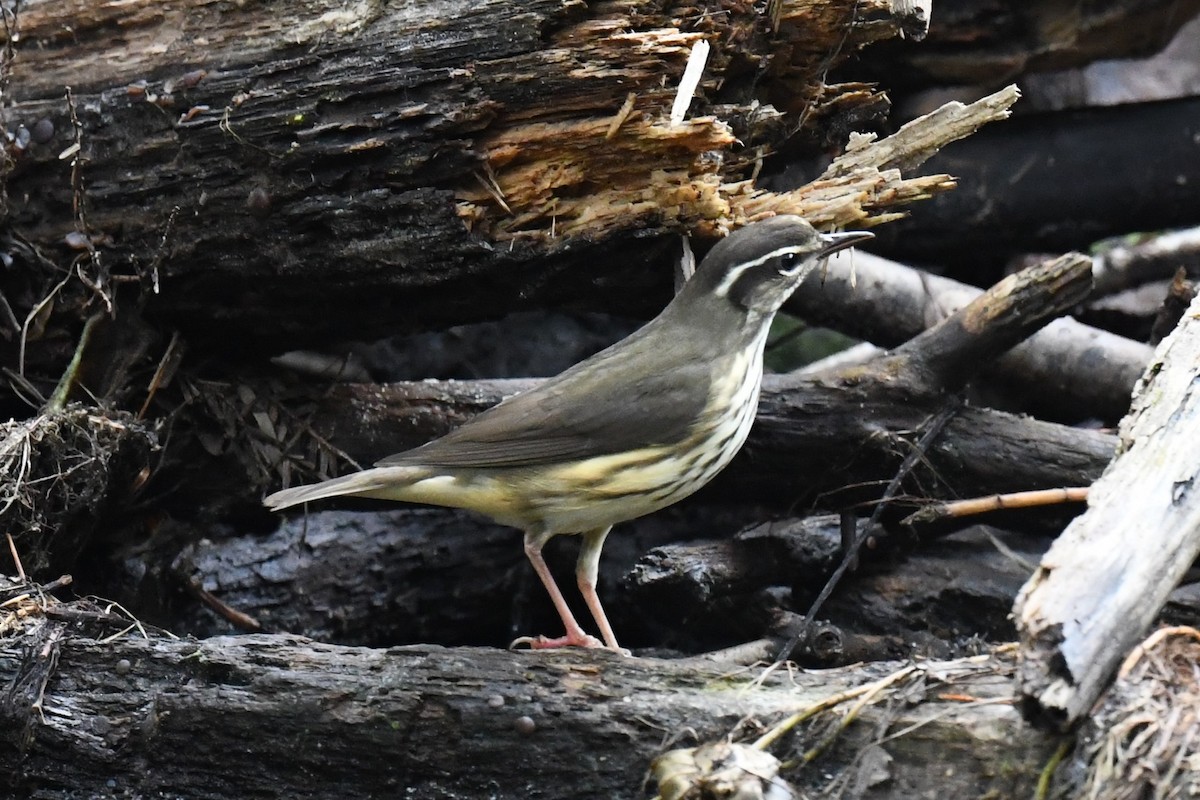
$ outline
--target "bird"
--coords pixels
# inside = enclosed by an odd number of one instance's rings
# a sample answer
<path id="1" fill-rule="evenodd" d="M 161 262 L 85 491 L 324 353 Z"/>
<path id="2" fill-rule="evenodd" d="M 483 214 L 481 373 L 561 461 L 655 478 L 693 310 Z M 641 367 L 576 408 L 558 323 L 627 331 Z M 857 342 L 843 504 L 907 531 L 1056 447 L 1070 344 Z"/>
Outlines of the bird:
<path id="1" fill-rule="evenodd" d="M 600 551 L 613 525 L 660 510 L 691 495 L 722 471 L 744 444 L 758 408 L 764 350 L 773 317 L 800 282 L 828 255 L 874 237 L 868 232 L 819 233 L 799 215 L 778 215 L 741 227 L 716 244 L 660 314 L 626 338 L 527 391 L 509 397 L 436 440 L 378 461 L 374 467 L 314 484 L 284 489 L 263 499 L 272 511 L 341 495 L 465 508 L 524 531 L 524 551 L 566 628 L 563 637 L 521 636 L 512 645 L 539 649 L 572 646 L 605 648 L 628 655 L 619 645 L 596 590 Z M 603 640 L 586 633 L 572 613 L 543 558 L 542 549 L 552 537 L 577 533 L 582 539 L 576 566 L 577 585 Z"/>

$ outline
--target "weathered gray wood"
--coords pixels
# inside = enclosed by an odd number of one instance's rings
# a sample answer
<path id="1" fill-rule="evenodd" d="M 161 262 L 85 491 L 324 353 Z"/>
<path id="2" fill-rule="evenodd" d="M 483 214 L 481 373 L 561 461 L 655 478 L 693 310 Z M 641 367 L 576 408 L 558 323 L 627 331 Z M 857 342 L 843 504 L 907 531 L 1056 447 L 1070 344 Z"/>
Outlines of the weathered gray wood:
<path id="1" fill-rule="evenodd" d="M 1065 318 L 1057 319 L 1002 356 L 983 373 L 983 384 L 1000 388 L 1009 397 L 1023 402 L 1023 408 L 1031 408 L 1074 421 L 1090 417 L 1117 420 L 1128 408 L 1131 390 L 1154 351 L 1150 346 Z M 983 290 L 943 277 L 925 272 L 864 252 L 834 255 L 820 274 L 803 283 L 785 305 L 785 310 L 813 324 L 819 324 L 888 348 L 903 343 L 977 297 Z"/>
<path id="2" fill-rule="evenodd" d="M 258 797 L 481 796 L 504 798 L 643 797 L 641 785 L 652 757 L 666 750 L 733 735 L 745 740 L 815 701 L 890 673 L 902 663 L 814 673 L 783 673 L 752 689 L 758 671 L 707 662 L 626 658 L 603 652 L 518 653 L 501 650 L 410 647 L 375 650 L 338 647 L 287 636 L 219 637 L 197 642 L 131 635 L 106 643 L 60 630 L 57 641 L 37 629 L 0 643 L 0 786 L 11 795 L 65 800 L 85 786 L 89 797 L 164 796 L 198 798 Z M 916 790 L 958 797 L 994 789 L 999 797 L 1025 797 L 1053 742 L 1027 731 L 1009 702 L 1008 659 L 994 657 L 955 663 L 930 663 L 877 698 L 903 697 L 903 703 L 870 705 L 827 758 L 784 777 L 812 787 L 854 778 L 862 769 L 855 758 L 869 743 L 919 722 L 913 729 L 877 745 L 886 756 L 867 797 L 910 798 Z M 20 689 L 24 669 L 35 678 L 49 674 L 40 712 L 30 706 L 37 692 Z M 815 743 L 812 732 L 787 738 L 773 748 L 782 756 Z M 844 703 L 826 717 L 834 721 L 847 711 Z M 955 698 L 939 699 L 948 680 Z M 58 660 L 47 665 L 43 650 Z"/>
<path id="3" fill-rule="evenodd" d="M 1200 274 L 1200 228 L 1193 227 L 1164 233 L 1145 239 L 1140 237 L 1135 241 L 1117 241 L 1096 256 L 1094 264 L 1096 292 L 1102 295 L 1160 280 L 1169 280 L 1182 265 L 1192 275 Z"/>
<path id="4" fill-rule="evenodd" d="M 1167 597 L 1200 552 L 1200 488 L 1197 484 L 1197 443 L 1200 439 L 1200 396 L 1196 364 L 1200 363 L 1200 300 L 1194 300 L 1178 329 L 1160 345 L 1135 393 L 1132 410 L 1121 424 L 1119 454 L 1090 491 L 1087 511 L 1074 521 L 1055 543 L 1021 593 L 1015 610 L 1021 643 L 1020 687 L 1029 715 L 1046 724 L 1067 728 L 1088 712 L 1120 662 L 1161 609 Z"/>

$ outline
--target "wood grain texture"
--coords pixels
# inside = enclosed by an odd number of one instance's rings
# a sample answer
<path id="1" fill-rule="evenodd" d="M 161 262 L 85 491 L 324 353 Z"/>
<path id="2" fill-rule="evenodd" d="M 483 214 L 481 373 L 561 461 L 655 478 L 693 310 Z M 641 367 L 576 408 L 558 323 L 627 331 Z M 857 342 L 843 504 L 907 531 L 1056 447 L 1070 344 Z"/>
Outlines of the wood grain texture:
<path id="1" fill-rule="evenodd" d="M 754 674 L 708 662 L 624 658 L 599 652 L 517 653 L 502 650 L 407 647 L 382 650 L 338 647 L 287 636 L 217 637 L 198 642 L 129 636 L 106 644 L 69 634 L 52 622 L 46 635 L 29 634 L 30 649 L 0 641 L 0 686 L 16 687 L 0 704 L 0 790 L 52 800 L 73 796 L 67 786 L 87 787 L 92 798 L 156 795 L 198 798 L 251 797 L 487 796 L 497 798 L 640 797 L 650 759 L 667 749 L 758 732 L 813 702 L 887 674 L 900 664 L 774 677 L 761 687 L 750 687 Z M 1023 796 L 1053 743 L 1026 732 L 1008 700 L 1007 661 L 1002 657 L 929 664 L 915 674 L 898 709 L 870 705 L 823 768 L 788 775 L 816 787 L 829 781 L 827 769 L 845 762 L 849 778 L 860 774 L 852 759 L 858 750 L 883 750 L 888 780 L 872 797 L 904 797 L 935 779 L 949 797 L 991 786 L 1008 798 Z M 38 676 L 49 675 L 40 715 L 31 705 Z M 883 731 L 898 730 L 920 723 L 899 738 L 869 747 Z M 808 737 L 784 740 L 779 752 L 805 747 Z M 57 659 L 52 666 L 38 659 L 43 647 Z M 952 686 L 953 699 L 937 699 L 943 686 Z M 21 680 L 22 669 L 35 676 L 33 687 Z M 981 702 L 961 702 L 968 693 Z"/>
<path id="2" fill-rule="evenodd" d="M 1196 441 L 1200 441 L 1200 383 L 1195 369 L 1200 360 L 1200 300 L 1195 300 L 1177 330 L 1161 344 L 1135 392 L 1133 407 L 1119 430 L 1120 447 L 1116 458 L 1090 491 L 1088 510 L 1068 527 L 1051 548 L 1018 599 L 1015 611 L 1022 645 L 1020 681 L 1028 714 L 1047 724 L 1066 728 L 1087 713 L 1130 648 L 1138 641 L 1200 551 L 1200 495 L 1197 491 Z"/>
<path id="3" fill-rule="evenodd" d="M 758 197 L 749 178 L 762 156 L 781 147 L 804 121 L 810 135 L 861 106 L 881 110 L 881 96 L 860 86 L 826 87 L 820 77 L 830 64 L 870 42 L 893 36 L 906 24 L 885 1 L 783 2 L 777 30 L 749 4 L 487 0 L 483 2 L 221 3 L 204 0 L 23 4 L 19 16 L 5 125 L 41 131 L 13 152 L 8 188 L 10 218 L 23 243 L 7 247 L 23 280 L 5 277 L 0 288 L 22 315 L 59 280 L 61 267 L 78 262 L 93 285 L 127 309 L 141 302 L 152 325 L 178 327 L 190 343 L 231 356 L 261 354 L 350 336 L 367 339 L 557 304 L 649 316 L 669 292 L 660 237 L 688 230 L 712 236 L 749 217 L 739 204 Z M 856 191 L 838 213 L 851 223 L 864 201 L 872 214 L 950 186 L 944 178 L 923 178 L 899 193 L 893 176 Z M 666 121 L 691 46 L 702 39 L 714 46 L 699 91 L 682 125 Z M 65 296 L 81 303 L 93 294 L 71 282 Z M 66 152 L 79 137 L 78 184 Z M 71 86 L 79 132 L 71 121 L 64 87 Z"/>

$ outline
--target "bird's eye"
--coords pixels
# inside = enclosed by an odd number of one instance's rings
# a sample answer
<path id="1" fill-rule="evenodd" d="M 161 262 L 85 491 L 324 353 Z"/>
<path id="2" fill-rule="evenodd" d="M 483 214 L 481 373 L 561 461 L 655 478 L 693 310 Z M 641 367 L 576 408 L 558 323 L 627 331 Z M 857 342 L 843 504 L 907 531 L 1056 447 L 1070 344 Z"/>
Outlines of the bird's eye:
<path id="1" fill-rule="evenodd" d="M 782 273 L 787 273 L 793 270 L 798 260 L 798 254 L 793 252 L 780 256 L 780 267 L 779 271 Z"/>

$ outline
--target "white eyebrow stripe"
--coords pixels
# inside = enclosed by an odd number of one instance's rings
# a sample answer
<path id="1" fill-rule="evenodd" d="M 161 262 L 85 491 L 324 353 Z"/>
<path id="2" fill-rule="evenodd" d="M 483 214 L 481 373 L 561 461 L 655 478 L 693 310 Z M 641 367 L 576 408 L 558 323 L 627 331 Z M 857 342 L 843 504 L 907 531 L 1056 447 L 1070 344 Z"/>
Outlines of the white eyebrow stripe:
<path id="1" fill-rule="evenodd" d="M 732 286 L 746 270 L 759 266 L 772 259 L 788 254 L 794 254 L 802 251 L 803 247 L 793 245 L 774 250 L 754 260 L 740 264 L 729 271 L 713 291 L 717 296 L 725 297 Z"/>

